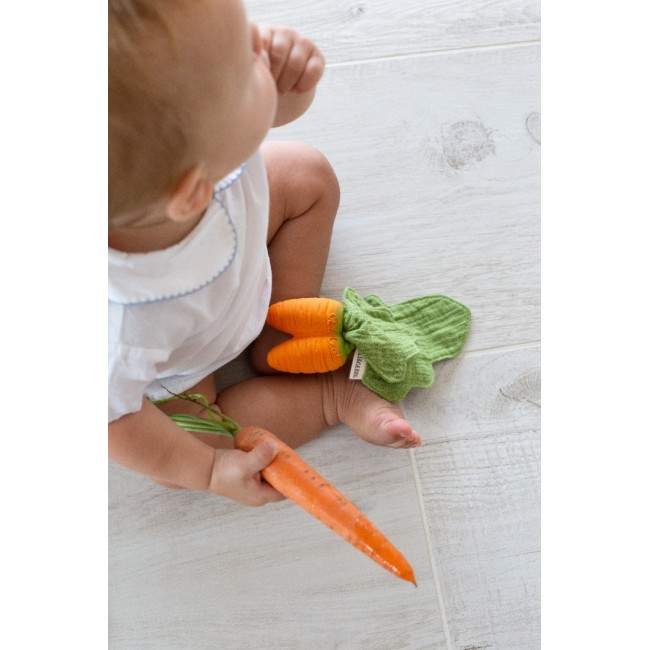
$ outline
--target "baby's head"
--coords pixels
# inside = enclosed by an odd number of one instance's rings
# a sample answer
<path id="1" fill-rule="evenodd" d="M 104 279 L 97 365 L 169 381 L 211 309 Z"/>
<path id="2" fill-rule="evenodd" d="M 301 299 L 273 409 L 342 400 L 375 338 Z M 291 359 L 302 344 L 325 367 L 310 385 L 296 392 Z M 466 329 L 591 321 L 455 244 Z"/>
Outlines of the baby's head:
<path id="1" fill-rule="evenodd" d="M 210 201 L 213 185 L 253 154 L 266 135 L 274 120 L 277 98 L 276 87 L 267 65 L 260 55 L 261 45 L 257 30 L 248 23 L 241 0 L 109 0 L 109 128 L 108 132 L 109 168 L 109 227 L 119 228 L 164 217 L 181 221 L 203 211 Z"/>

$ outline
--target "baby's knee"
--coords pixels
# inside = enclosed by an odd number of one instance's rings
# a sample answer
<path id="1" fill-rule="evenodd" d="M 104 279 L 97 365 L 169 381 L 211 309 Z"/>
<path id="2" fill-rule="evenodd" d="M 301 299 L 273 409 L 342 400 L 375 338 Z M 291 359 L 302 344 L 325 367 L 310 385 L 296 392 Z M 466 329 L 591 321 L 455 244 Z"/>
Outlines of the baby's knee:
<path id="1" fill-rule="evenodd" d="M 335 211 L 338 207 L 340 196 L 340 188 L 338 179 L 334 170 L 326 156 L 318 149 L 310 145 L 299 143 L 296 162 L 301 172 L 304 184 L 310 188 L 318 200 L 325 201 L 333 206 Z"/>
<path id="2" fill-rule="evenodd" d="M 337 204 L 340 197 L 340 188 L 338 179 L 332 166 L 326 156 L 319 150 L 311 146 L 307 155 L 309 167 L 317 184 L 322 188 L 324 194 L 336 199 Z"/>

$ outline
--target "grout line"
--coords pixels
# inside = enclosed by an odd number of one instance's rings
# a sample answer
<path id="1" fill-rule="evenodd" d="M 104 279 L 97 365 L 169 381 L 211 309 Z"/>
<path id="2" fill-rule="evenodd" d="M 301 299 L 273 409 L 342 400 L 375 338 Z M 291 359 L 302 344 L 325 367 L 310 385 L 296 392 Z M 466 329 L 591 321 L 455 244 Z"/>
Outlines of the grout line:
<path id="1" fill-rule="evenodd" d="M 494 352 L 494 353 L 520 350 L 525 349 L 539 347 L 541 346 L 541 340 L 536 341 L 531 341 L 524 343 L 479 349 L 474 349 L 463 353 L 463 357 L 468 357 L 483 354 Z"/>
<path id="2" fill-rule="evenodd" d="M 437 601 L 442 623 L 447 650 L 453 650 L 451 643 L 446 614 L 441 588 L 438 576 L 438 571 L 425 507 L 421 483 L 415 457 L 415 450 L 410 448 L 409 453 L 416 490 L 422 523 L 423 525 L 428 554 L 433 577 Z"/>
<path id="3" fill-rule="evenodd" d="M 327 64 L 327 68 L 333 68 L 350 66 L 365 63 L 370 63 L 419 58 L 430 56 L 437 56 L 456 53 L 478 51 L 485 51 L 501 49 L 511 49 L 524 46 L 537 45 L 541 44 L 541 40 L 529 40 L 531 41 L 509 42 L 510 43 L 475 46 L 470 46 L 437 50 L 426 50 L 418 52 L 384 56 L 371 57 L 346 61 L 335 62 Z"/>

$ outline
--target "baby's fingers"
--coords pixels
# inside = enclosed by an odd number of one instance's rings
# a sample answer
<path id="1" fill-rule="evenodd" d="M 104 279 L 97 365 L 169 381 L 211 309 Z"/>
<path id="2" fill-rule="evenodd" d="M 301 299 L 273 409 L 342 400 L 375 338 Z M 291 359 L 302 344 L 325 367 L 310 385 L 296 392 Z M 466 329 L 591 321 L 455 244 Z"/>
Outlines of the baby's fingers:
<path id="1" fill-rule="evenodd" d="M 249 452 L 247 452 L 242 463 L 244 471 L 248 474 L 252 476 L 260 472 L 269 465 L 277 453 L 278 449 L 277 445 L 268 440 L 255 447 Z"/>
<path id="2" fill-rule="evenodd" d="M 282 500 L 284 497 L 262 478 L 261 472 L 272 460 L 278 451 L 276 446 L 272 443 L 263 443 L 249 452 L 238 450 L 217 450 L 215 456 L 211 479 L 208 490 L 219 495 L 229 498 L 241 504 L 251 506 L 260 506 L 270 502 Z"/>
<path id="3" fill-rule="evenodd" d="M 324 60 L 319 50 L 311 41 L 302 38 L 294 42 L 277 82 L 278 93 L 297 92 L 308 92 L 315 87 L 323 74 L 324 66 Z"/>
<path id="4" fill-rule="evenodd" d="M 244 463 L 244 472 L 251 477 L 249 484 L 249 489 L 251 493 L 249 505 L 262 505 L 271 502 L 282 501 L 285 497 L 263 479 L 260 472 L 269 465 L 278 451 L 278 447 L 270 441 L 266 441 L 245 454 Z"/>
<path id="5" fill-rule="evenodd" d="M 286 498 L 269 484 L 262 479 L 256 487 L 256 502 L 251 504 L 260 506 L 269 503 L 282 501 Z"/>
<path id="6" fill-rule="evenodd" d="M 293 65 L 293 49 L 278 83 L 278 92 L 285 92 L 306 93 L 315 88 L 323 75 L 325 68 L 325 60 L 319 50 L 313 43 L 309 43 L 302 52 L 299 52 Z M 304 57 L 304 66 L 302 62 Z"/>
<path id="7" fill-rule="evenodd" d="M 295 92 L 307 92 L 313 89 L 321 78 L 324 68 L 324 58 L 313 42 L 288 28 L 284 28 L 260 26 L 264 47 L 267 52 L 270 63 L 270 69 L 280 93 Z"/>

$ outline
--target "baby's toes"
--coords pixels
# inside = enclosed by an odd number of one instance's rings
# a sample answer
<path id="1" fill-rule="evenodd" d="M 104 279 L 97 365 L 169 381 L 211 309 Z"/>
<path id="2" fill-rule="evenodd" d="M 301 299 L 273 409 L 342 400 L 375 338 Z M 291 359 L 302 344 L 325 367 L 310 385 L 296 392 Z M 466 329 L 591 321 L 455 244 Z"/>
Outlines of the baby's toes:
<path id="1" fill-rule="evenodd" d="M 388 402 L 357 381 L 350 381 L 347 377 L 347 371 L 332 373 L 335 400 L 339 421 L 345 423 L 362 439 L 372 444 L 397 448 L 408 448 L 420 445 L 421 441 L 419 434 L 415 432 L 407 421 L 399 404 Z"/>
<path id="2" fill-rule="evenodd" d="M 379 423 L 377 430 L 379 434 L 377 438 L 383 442 L 377 443 L 394 448 L 411 448 L 421 445 L 421 439 L 418 433 L 414 431 L 407 421 L 402 418 L 398 418 L 388 417 Z"/>

